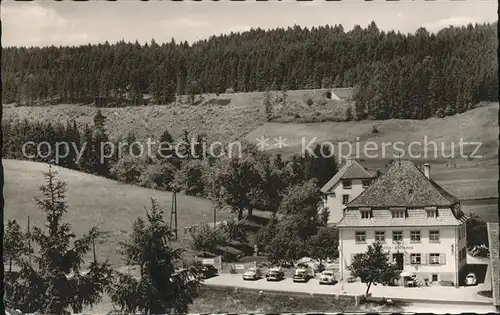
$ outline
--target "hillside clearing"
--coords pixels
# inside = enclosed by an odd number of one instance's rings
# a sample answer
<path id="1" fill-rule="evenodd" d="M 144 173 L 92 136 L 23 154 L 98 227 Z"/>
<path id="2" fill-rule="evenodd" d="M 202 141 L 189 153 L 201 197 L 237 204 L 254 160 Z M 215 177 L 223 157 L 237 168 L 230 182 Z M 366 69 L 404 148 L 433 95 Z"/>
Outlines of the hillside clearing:
<path id="1" fill-rule="evenodd" d="M 498 166 L 498 103 L 490 103 L 465 113 L 444 118 L 433 118 L 425 120 L 400 120 L 310 123 L 305 124 L 289 123 L 266 123 L 246 135 L 246 140 L 257 144 L 257 138 L 264 137 L 270 139 L 269 144 L 274 145 L 273 140 L 281 137 L 286 139 L 286 147 L 280 148 L 268 147 L 269 152 L 287 154 L 301 154 L 303 149 L 312 141 L 311 147 L 318 143 L 330 142 L 333 146 L 333 151 L 336 157 L 349 155 L 348 145 L 338 146 L 343 142 L 349 142 L 352 148 L 351 155 L 356 156 L 358 142 L 361 152 L 367 143 L 375 143 L 377 148 L 367 152 L 375 159 L 358 154 L 364 165 L 373 170 L 383 170 L 387 164 L 398 152 L 391 146 L 397 142 L 403 142 L 402 148 L 408 148 L 412 142 L 421 143 L 410 148 L 413 155 L 418 163 L 430 162 L 432 169 L 432 177 L 446 189 L 460 198 L 497 196 Z M 464 142 L 480 142 L 481 146 L 475 154 L 482 157 L 468 160 L 459 156 L 460 151 L 459 143 L 462 138 Z M 432 141 L 437 144 L 436 160 L 433 151 L 429 151 L 426 159 L 424 149 Z M 464 145 L 464 154 L 470 154 L 475 150 L 476 145 Z M 445 158 L 451 154 L 453 148 L 457 157 L 452 161 Z M 375 125 L 379 133 L 371 132 Z M 383 155 L 383 144 L 388 144 Z M 409 158 L 408 150 L 403 158 Z M 434 150 L 431 143 L 428 150 Z"/>
<path id="2" fill-rule="evenodd" d="M 67 185 L 67 203 L 69 207 L 65 221 L 71 224 L 74 233 L 78 236 L 87 232 L 92 226 L 96 226 L 104 233 L 97 245 L 97 252 L 100 259 L 109 259 L 113 266 L 122 265 L 120 256 L 117 252 L 119 242 L 125 239 L 132 228 L 132 223 L 137 217 L 145 215 L 144 207 L 150 207 L 150 197 L 155 198 L 164 211 L 165 222 L 170 222 L 171 193 L 122 184 L 115 181 L 59 167 L 54 167 L 59 171 L 58 179 L 65 181 Z M 44 222 L 44 218 L 42 213 L 36 206 L 34 198 L 41 195 L 39 187 L 44 184 L 44 178 L 41 172 L 49 170 L 47 164 L 23 161 L 7 160 L 3 159 L 5 182 L 4 190 L 5 202 L 4 212 L 5 220 L 16 219 L 22 227 L 26 228 L 28 215 L 32 225 L 41 226 Z M 178 217 L 179 237 L 182 241 L 190 237 L 182 231 L 184 226 L 193 225 L 202 221 L 213 222 L 213 216 L 212 204 L 208 200 L 179 194 L 177 198 L 178 204 Z M 221 212 L 217 214 L 217 220 L 224 220 L 233 216 L 227 212 Z"/>
<path id="3" fill-rule="evenodd" d="M 266 121 L 263 108 L 264 92 L 249 92 L 247 93 L 221 94 L 217 96 L 213 94 L 202 94 L 203 100 L 200 101 L 200 96 L 195 97 L 197 105 L 188 105 L 184 103 L 164 105 L 134 106 L 111 108 L 101 108 L 102 113 L 107 116 L 106 129 L 112 139 L 131 131 L 135 133 L 140 141 L 150 137 L 157 140 L 166 128 L 175 136 L 180 137 L 185 128 L 193 136 L 204 131 L 212 141 L 237 140 Z M 3 105 L 3 119 L 25 119 L 37 121 L 62 122 L 74 120 L 81 124 L 92 124 L 94 116 L 97 110 L 93 105 L 60 104 L 62 105 L 38 106 L 17 106 Z M 292 112 L 311 112 L 306 103 L 307 99 L 322 99 L 322 93 L 327 89 L 319 89 L 317 90 L 305 90 L 287 91 L 287 101 L 290 105 L 279 111 Z M 316 110 L 331 115 L 337 115 L 338 110 L 334 101 L 322 106 Z M 338 89 L 343 97 L 351 97 L 352 89 Z M 277 96 L 282 92 L 276 91 Z"/>

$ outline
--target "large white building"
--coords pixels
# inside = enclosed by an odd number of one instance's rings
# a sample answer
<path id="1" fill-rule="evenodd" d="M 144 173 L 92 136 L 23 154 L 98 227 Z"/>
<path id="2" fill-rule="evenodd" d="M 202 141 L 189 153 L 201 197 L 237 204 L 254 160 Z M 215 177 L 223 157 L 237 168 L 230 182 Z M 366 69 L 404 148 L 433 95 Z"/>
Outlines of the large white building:
<path id="1" fill-rule="evenodd" d="M 431 282 L 449 281 L 458 287 L 462 269 L 466 263 L 466 239 L 465 216 L 461 210 L 459 200 L 447 192 L 430 178 L 430 166 L 425 163 L 423 171 L 410 161 L 396 161 L 365 190 L 347 204 L 342 220 L 337 225 L 339 232 L 340 273 L 343 280 L 349 275 L 348 267 L 354 255 L 366 251 L 367 245 L 377 241 L 383 244 L 384 249 L 388 251 L 391 259 L 395 262 L 399 270 L 414 274 L 421 280 L 427 279 Z"/>
<path id="2" fill-rule="evenodd" d="M 324 198 L 324 206 L 329 210 L 329 224 L 337 224 L 342 219 L 344 210 L 347 203 L 354 199 L 370 185 L 374 177 L 374 174 L 370 173 L 355 160 L 348 160 L 346 164 L 321 188 Z"/>

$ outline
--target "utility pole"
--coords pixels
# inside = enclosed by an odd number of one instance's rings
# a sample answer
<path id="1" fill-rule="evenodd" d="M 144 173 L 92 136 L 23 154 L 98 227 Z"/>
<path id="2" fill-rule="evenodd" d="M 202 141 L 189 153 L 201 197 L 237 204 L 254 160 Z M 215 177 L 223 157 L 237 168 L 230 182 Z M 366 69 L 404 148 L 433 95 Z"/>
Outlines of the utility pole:
<path id="1" fill-rule="evenodd" d="M 96 257 L 95 242 L 95 236 L 92 236 L 92 240 L 93 254 L 94 263 L 96 263 Z"/>
<path id="2" fill-rule="evenodd" d="M 30 267 L 31 267 L 31 242 L 30 225 L 30 218 L 28 215 L 28 221 L 27 225 L 28 233 L 28 259 Z"/>
<path id="3" fill-rule="evenodd" d="M 175 235 L 175 240 L 179 239 L 178 238 L 178 234 L 177 215 L 177 200 L 176 198 L 178 187 L 174 186 L 172 190 L 173 194 L 172 195 L 172 203 L 170 223 L 170 229 L 174 231 Z M 174 226 L 171 225 L 175 224 L 174 225 Z"/>
<path id="4" fill-rule="evenodd" d="M 214 213 L 213 214 L 213 218 L 214 222 L 213 220 L 214 227 L 215 229 L 216 223 L 216 208 L 214 205 L 213 209 Z"/>

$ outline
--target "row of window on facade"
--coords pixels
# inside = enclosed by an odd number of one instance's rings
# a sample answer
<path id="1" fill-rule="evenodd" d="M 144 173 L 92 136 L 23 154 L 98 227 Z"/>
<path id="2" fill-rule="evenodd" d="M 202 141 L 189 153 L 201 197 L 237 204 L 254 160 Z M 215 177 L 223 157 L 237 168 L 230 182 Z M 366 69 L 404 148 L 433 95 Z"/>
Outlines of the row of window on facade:
<path id="1" fill-rule="evenodd" d="M 410 263 L 413 265 L 423 265 L 427 264 L 426 260 L 425 260 L 427 257 L 428 264 L 436 265 L 440 264 L 442 265 L 446 264 L 446 255 L 444 254 L 436 253 L 432 253 L 425 255 L 426 254 L 417 253 L 413 253 L 411 254 L 410 255 Z"/>
<path id="2" fill-rule="evenodd" d="M 428 265 L 426 264 L 435 265 L 446 265 L 446 254 L 442 253 L 430 253 L 426 254 L 422 253 L 406 253 L 406 264 L 417 265 Z M 398 254 L 393 254 L 393 261 L 396 262 L 396 257 Z M 353 260 L 356 254 L 352 254 L 351 261 Z"/>
<path id="3" fill-rule="evenodd" d="M 404 218 L 408 217 L 407 212 L 407 210 L 392 210 L 391 212 L 392 218 Z M 361 216 L 361 218 L 365 219 L 369 219 L 373 217 L 373 213 L 372 210 L 360 210 Z M 438 213 L 437 209 L 427 209 L 426 212 L 428 218 L 434 218 L 438 217 Z M 344 195 L 344 197 L 347 196 L 346 201 L 348 202 L 348 195 Z M 343 197 L 343 201 L 344 203 L 344 199 Z"/>
<path id="4" fill-rule="evenodd" d="M 342 185 L 343 189 L 351 189 L 352 187 L 352 180 L 342 180 Z M 371 182 L 370 180 L 362 180 L 362 184 L 363 188 L 368 188 Z"/>
<path id="5" fill-rule="evenodd" d="M 440 232 L 437 230 L 430 230 L 429 233 L 429 243 L 439 243 L 440 239 Z M 421 231 L 410 231 L 410 242 L 415 243 L 421 243 Z M 356 243 L 366 243 L 366 231 L 355 231 L 355 237 Z M 396 243 L 397 242 L 403 242 L 403 231 L 392 231 L 392 241 Z M 383 243 L 386 241 L 386 231 L 375 231 L 375 241 Z"/>

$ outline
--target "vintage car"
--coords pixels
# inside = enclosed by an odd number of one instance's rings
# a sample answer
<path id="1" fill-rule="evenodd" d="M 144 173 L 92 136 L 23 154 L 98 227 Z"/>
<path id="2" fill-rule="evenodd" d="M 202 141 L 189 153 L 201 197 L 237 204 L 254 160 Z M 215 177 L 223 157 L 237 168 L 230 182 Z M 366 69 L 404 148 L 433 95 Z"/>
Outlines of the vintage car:
<path id="1" fill-rule="evenodd" d="M 336 282 L 335 276 L 333 270 L 326 270 L 321 273 L 319 283 L 322 284 L 335 284 Z"/>
<path id="2" fill-rule="evenodd" d="M 353 276 L 348 276 L 347 279 L 347 283 L 353 283 L 358 281 L 358 278 Z"/>
<path id="3" fill-rule="evenodd" d="M 266 273 L 266 277 L 267 281 L 279 281 L 284 279 L 284 273 L 282 269 L 280 268 L 272 268 Z"/>
<path id="4" fill-rule="evenodd" d="M 262 274 L 259 268 L 251 268 L 244 272 L 243 277 L 244 280 L 257 280 L 261 278 L 262 278 Z"/>
<path id="5" fill-rule="evenodd" d="M 202 270 L 203 278 L 207 279 L 218 275 L 218 271 L 217 268 L 212 265 L 210 265 L 206 264 L 208 265 L 203 265 Z"/>
<path id="6" fill-rule="evenodd" d="M 477 279 L 475 274 L 473 273 L 469 273 L 465 278 L 465 284 L 468 286 L 477 285 Z"/>
<path id="7" fill-rule="evenodd" d="M 293 277 L 293 281 L 296 282 L 307 282 L 310 280 L 308 279 L 314 278 L 314 272 L 312 268 L 310 267 L 304 268 L 306 267 L 303 267 L 296 269 Z"/>

